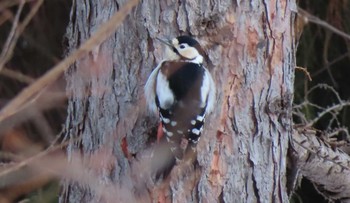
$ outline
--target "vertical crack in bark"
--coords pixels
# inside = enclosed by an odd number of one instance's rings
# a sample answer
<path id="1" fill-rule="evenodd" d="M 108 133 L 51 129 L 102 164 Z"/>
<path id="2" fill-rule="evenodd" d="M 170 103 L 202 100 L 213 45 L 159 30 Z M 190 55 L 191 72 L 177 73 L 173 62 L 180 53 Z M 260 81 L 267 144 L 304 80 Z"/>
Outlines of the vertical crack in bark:
<path id="1" fill-rule="evenodd" d="M 265 10 L 265 15 L 268 27 L 269 27 L 270 33 L 270 37 L 273 37 L 272 34 L 271 24 L 269 18 L 269 16 L 268 16 L 270 12 L 269 13 L 267 2 L 266 4 L 266 0 L 263 1 L 263 2 Z"/>
<path id="2" fill-rule="evenodd" d="M 190 34 L 191 34 L 190 29 L 189 31 L 190 27 L 189 12 L 187 8 L 187 0 L 184 0 L 184 6 L 183 6 L 185 13 L 185 17 L 187 25 L 186 26 L 186 32 Z"/>
<path id="3" fill-rule="evenodd" d="M 223 189 L 218 197 L 218 203 L 225 203 L 224 198 L 223 191 Z"/>
<path id="4" fill-rule="evenodd" d="M 271 24 L 269 17 L 270 11 L 269 13 L 268 5 L 266 2 L 266 0 L 263 1 L 263 2 L 265 9 L 265 18 L 268 26 L 269 34 L 267 32 L 265 33 L 269 36 L 266 36 L 267 42 L 267 58 L 266 56 L 268 63 L 267 62 L 270 73 L 270 77 L 271 76 L 273 75 L 272 70 L 272 56 L 274 55 L 275 49 L 275 40 L 273 34 L 273 32 Z M 272 45 L 270 41 L 270 40 L 272 39 Z M 272 47 L 272 49 L 270 52 L 270 47 Z"/>
<path id="5" fill-rule="evenodd" d="M 273 191 L 271 193 L 271 199 L 274 203 L 275 202 L 275 198 L 274 197 L 276 193 L 276 188 L 278 188 L 278 186 L 276 186 L 278 181 L 280 180 L 276 181 L 276 171 L 279 171 L 275 169 L 280 167 L 276 166 L 277 165 L 275 157 L 274 148 L 273 142 L 271 145 L 271 159 L 273 160 L 273 164 L 272 171 L 271 173 L 275 176 L 273 176 L 271 185 L 273 186 L 272 189 Z M 270 136 L 273 137 L 273 136 L 270 131 Z M 279 179 L 279 177 L 277 174 L 277 179 Z M 281 197 L 280 198 L 282 201 Z"/>
<path id="6" fill-rule="evenodd" d="M 85 15 L 86 14 L 85 18 L 86 16 L 86 20 L 87 24 L 91 25 L 93 24 L 92 21 L 93 16 L 92 15 L 93 11 L 92 13 L 93 9 L 92 6 L 89 4 L 91 4 L 90 1 L 85 1 L 86 3 L 84 4 L 85 8 L 84 11 L 86 11 Z M 94 26 L 87 26 L 86 28 L 88 32 L 87 35 L 88 36 L 90 36 L 91 32 L 90 32 L 92 27 Z"/>
<path id="7" fill-rule="evenodd" d="M 284 172 L 285 170 L 285 175 L 284 173 L 285 177 L 287 173 L 287 168 L 281 168 L 284 166 L 287 167 L 286 164 L 282 164 L 287 162 L 285 157 L 282 156 L 285 155 L 286 157 L 287 153 L 283 151 L 286 150 L 288 150 L 288 148 L 286 149 L 283 148 L 282 143 L 283 143 L 282 140 L 283 139 L 282 137 L 283 133 L 282 132 L 278 134 L 278 139 L 279 153 L 279 174 L 284 174 L 282 173 L 281 173 L 281 169 L 283 169 Z M 282 181 L 280 175 L 278 178 L 278 189 L 279 195 L 281 202 L 283 199 L 283 188 L 285 188 L 287 183 L 286 181 Z M 287 141 L 287 148 L 288 146 L 288 139 Z M 283 183 L 285 183 L 284 185 L 280 185 Z M 285 180 L 287 179 L 286 177 Z M 287 195 L 288 197 L 288 192 Z M 285 190 L 286 192 L 286 189 Z"/>
<path id="8" fill-rule="evenodd" d="M 249 196 L 250 190 L 248 189 L 249 183 L 249 179 L 247 178 L 245 178 L 245 185 L 244 183 L 245 189 L 245 198 L 247 201 Z"/>
<path id="9" fill-rule="evenodd" d="M 252 100 L 252 110 L 251 108 L 252 114 L 252 118 L 254 123 L 255 131 L 254 129 L 255 133 L 254 131 L 253 136 L 258 136 L 259 134 L 259 125 L 258 116 L 255 111 L 256 105 L 256 103 L 254 95 L 254 90 L 253 92 L 252 88 L 250 88 L 251 94 L 253 95 Z"/>
<path id="10" fill-rule="evenodd" d="M 255 165 L 253 161 L 249 158 L 248 159 L 248 161 L 250 164 L 252 168 L 251 176 L 253 184 L 252 185 L 255 197 L 256 197 L 257 203 L 260 203 L 261 198 L 259 194 L 259 191 L 256 179 L 255 178 L 254 171 Z M 248 157 L 249 157 L 250 157 L 250 153 L 248 151 Z M 247 192 L 249 192 L 248 190 Z"/>

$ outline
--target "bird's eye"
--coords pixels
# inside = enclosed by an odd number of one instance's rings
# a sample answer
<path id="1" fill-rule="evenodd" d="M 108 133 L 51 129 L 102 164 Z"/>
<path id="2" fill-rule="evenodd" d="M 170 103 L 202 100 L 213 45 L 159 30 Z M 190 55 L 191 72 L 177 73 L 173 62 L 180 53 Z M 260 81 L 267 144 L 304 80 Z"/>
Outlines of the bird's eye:
<path id="1" fill-rule="evenodd" d="M 186 46 L 182 44 L 178 47 L 181 49 L 184 49 L 185 47 Z"/>

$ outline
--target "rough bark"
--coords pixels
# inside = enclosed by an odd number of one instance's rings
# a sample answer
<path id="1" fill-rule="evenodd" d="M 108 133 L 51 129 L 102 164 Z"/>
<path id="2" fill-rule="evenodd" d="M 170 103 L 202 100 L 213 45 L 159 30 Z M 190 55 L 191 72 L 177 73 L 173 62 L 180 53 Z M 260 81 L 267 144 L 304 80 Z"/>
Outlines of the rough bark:
<path id="1" fill-rule="evenodd" d="M 291 150 L 291 154 L 295 161 L 295 167 L 299 170 L 302 175 L 314 183 L 315 186 L 322 195 L 328 199 L 333 200 L 340 200 L 340 202 L 350 202 L 350 158 L 349 154 L 338 148 L 331 145 L 320 138 L 316 134 L 316 130 L 309 128 L 300 128 L 302 127 L 296 129 L 293 135 L 293 140 Z"/>
<path id="2" fill-rule="evenodd" d="M 86 162 L 95 157 L 100 157 L 91 172 L 99 177 L 101 185 L 117 184 L 125 192 L 133 191 L 133 185 L 130 173 L 134 160 L 129 160 L 125 157 L 121 147 L 122 138 L 126 138 L 130 153 L 141 154 L 148 146 L 147 141 L 159 119 L 147 116 L 143 99 L 143 86 L 152 69 L 162 58 L 162 45 L 153 39 L 160 36 L 173 37 L 182 34 L 192 34 L 203 44 L 209 59 L 208 67 L 214 76 L 218 88 L 217 108 L 205 126 L 205 131 L 198 146 L 198 167 L 190 173 L 184 174 L 180 177 L 172 177 L 168 186 L 158 193 L 152 192 L 143 200 L 150 201 L 164 196 L 164 201 L 183 202 L 288 202 L 288 196 L 286 186 L 286 157 L 288 145 L 288 139 L 292 134 L 291 105 L 292 107 L 295 58 L 295 48 L 293 40 L 293 22 L 296 9 L 294 0 L 259 1 L 255 0 L 245 1 L 216 0 L 210 1 L 152 1 L 142 1 L 119 28 L 115 35 L 95 49 L 92 53 L 76 63 L 66 75 L 68 84 L 67 91 L 70 98 L 66 126 L 68 139 L 81 136 L 81 141 L 73 143 L 67 148 L 71 163 L 75 161 L 74 152 L 79 151 Z M 124 1 L 75 1 L 72 8 L 70 25 L 66 31 L 70 50 L 76 49 L 85 40 L 122 5 Z M 77 182 L 73 183 L 66 181 L 60 202 L 92 202 L 102 198 L 95 195 L 95 191 Z"/>

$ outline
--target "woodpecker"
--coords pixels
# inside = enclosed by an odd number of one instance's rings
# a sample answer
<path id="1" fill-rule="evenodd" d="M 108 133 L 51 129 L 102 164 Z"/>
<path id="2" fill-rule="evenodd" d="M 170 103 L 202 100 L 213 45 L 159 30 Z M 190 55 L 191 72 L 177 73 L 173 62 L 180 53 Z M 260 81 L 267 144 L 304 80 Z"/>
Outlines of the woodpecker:
<path id="1" fill-rule="evenodd" d="M 214 109 L 215 97 L 216 91 L 214 81 L 210 73 L 203 65 L 205 53 L 198 42 L 190 36 L 180 36 L 170 40 L 156 39 L 165 44 L 167 48 L 165 52 L 166 58 L 160 62 L 150 75 L 147 81 L 144 89 L 145 93 L 146 101 L 151 112 L 159 113 L 161 124 L 161 128 L 166 145 L 170 150 L 174 159 L 181 160 L 188 151 L 196 152 L 196 145 L 200 138 L 205 118 Z M 188 141 L 187 147 L 185 151 L 181 148 L 181 143 L 183 139 Z"/>

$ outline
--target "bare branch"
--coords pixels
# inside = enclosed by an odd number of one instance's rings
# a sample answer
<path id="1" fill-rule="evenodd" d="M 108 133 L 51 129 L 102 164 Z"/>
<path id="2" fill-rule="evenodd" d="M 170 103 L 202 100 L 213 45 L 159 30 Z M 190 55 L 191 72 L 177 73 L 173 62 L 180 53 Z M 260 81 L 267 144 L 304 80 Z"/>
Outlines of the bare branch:
<path id="1" fill-rule="evenodd" d="M 318 116 L 308 123 L 307 126 L 310 127 L 312 126 L 318 121 L 325 115 L 329 113 L 332 113 L 334 111 L 339 111 L 346 106 L 350 106 L 350 102 L 342 102 L 342 103 L 334 105 L 330 107 L 329 107 L 320 113 L 319 112 Z"/>
<path id="2" fill-rule="evenodd" d="M 30 84 L 36 81 L 35 80 L 35 79 L 21 73 L 7 68 L 2 68 L 4 69 L 0 72 L 0 76 L 1 75 L 8 77 L 12 79 L 14 79 L 20 82 L 27 83 L 25 84 Z"/>
<path id="3" fill-rule="evenodd" d="M 348 52 L 345 53 L 341 55 L 329 62 L 328 61 L 328 66 L 322 68 L 316 71 L 312 74 L 312 77 L 315 77 L 323 72 L 329 68 L 336 63 L 348 57 L 349 57 L 350 53 Z"/>
<path id="4" fill-rule="evenodd" d="M 67 146 L 71 141 L 68 141 L 67 141 L 59 145 L 53 146 L 51 146 L 47 149 L 35 155 L 20 161 L 21 162 L 19 162 L 11 167 L 10 167 L 5 170 L 0 171 L 0 178 L 7 175 L 12 172 L 20 169 L 21 168 L 41 159 L 51 153 L 61 149 Z M 73 139 L 72 141 L 78 141 L 81 139 L 79 138 L 75 138 L 77 139 Z"/>
<path id="5" fill-rule="evenodd" d="M 318 84 L 314 86 L 308 90 L 306 96 L 310 96 L 308 95 L 310 94 L 316 89 L 320 88 L 331 91 L 336 97 L 338 101 L 339 102 L 343 101 L 342 100 L 339 95 L 338 93 L 333 87 L 326 84 Z"/>
<path id="6" fill-rule="evenodd" d="M 300 8 L 298 8 L 298 12 L 302 15 L 306 17 L 308 21 L 321 26 L 343 37 L 348 40 L 350 40 L 350 35 L 336 28 L 325 21 L 322 20 L 315 16 Z"/>
<path id="7" fill-rule="evenodd" d="M 308 77 L 309 81 L 313 81 L 312 80 L 310 73 L 306 70 L 308 69 L 298 66 L 296 66 L 296 69 L 299 70 L 303 71 L 307 77 Z"/>
<path id="8" fill-rule="evenodd" d="M 297 161 L 297 166 L 300 170 L 303 176 L 304 176 L 313 182 L 323 189 L 320 192 L 326 197 L 334 200 L 339 199 L 346 199 L 350 198 L 350 156 L 339 149 L 332 149 L 332 147 L 316 136 L 316 131 L 311 129 L 299 128 L 294 131 L 292 139 L 292 154 Z"/>

